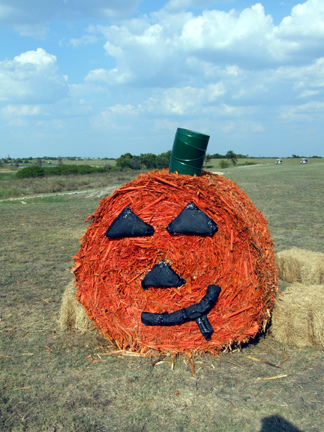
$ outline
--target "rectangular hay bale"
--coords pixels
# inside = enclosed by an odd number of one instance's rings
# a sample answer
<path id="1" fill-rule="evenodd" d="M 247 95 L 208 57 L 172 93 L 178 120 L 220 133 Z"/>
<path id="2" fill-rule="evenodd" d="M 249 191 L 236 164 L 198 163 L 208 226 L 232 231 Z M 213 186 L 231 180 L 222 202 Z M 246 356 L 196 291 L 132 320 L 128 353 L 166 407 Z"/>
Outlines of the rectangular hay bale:
<path id="1" fill-rule="evenodd" d="M 324 349 L 324 285 L 306 285 L 295 283 L 288 287 L 284 293 L 284 297 L 277 299 L 272 314 L 272 321 L 270 330 L 272 335 L 278 342 L 299 347 L 313 346 L 320 349 Z"/>
<path id="2" fill-rule="evenodd" d="M 324 284 L 324 254 L 319 252 L 314 252 L 297 248 L 282 251 L 277 254 L 276 261 L 278 269 L 278 274 L 279 278 L 290 283 L 295 282 L 317 285 Z"/>

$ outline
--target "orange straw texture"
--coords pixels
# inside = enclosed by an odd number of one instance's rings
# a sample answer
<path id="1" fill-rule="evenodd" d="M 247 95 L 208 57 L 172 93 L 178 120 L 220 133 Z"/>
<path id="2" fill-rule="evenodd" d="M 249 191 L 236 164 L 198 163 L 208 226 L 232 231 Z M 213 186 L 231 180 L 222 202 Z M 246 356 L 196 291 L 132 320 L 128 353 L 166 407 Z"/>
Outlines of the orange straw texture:
<path id="1" fill-rule="evenodd" d="M 272 240 L 265 219 L 244 192 L 233 181 L 205 171 L 200 177 L 170 173 L 166 169 L 139 175 L 135 180 L 119 188 L 109 197 L 101 200 L 96 212 L 86 220 L 92 222 L 81 239 L 81 246 L 75 258 L 74 272 L 78 299 L 84 306 L 89 316 L 104 335 L 120 349 L 128 349 L 147 354 L 153 350 L 165 353 L 172 352 L 215 352 L 247 341 L 265 328 L 270 318 L 277 290 L 277 277 Z M 168 327 L 162 326 L 146 326 L 141 323 L 142 311 L 156 313 L 173 312 L 199 302 L 204 296 L 210 283 L 222 287 L 218 302 L 208 314 L 208 319 L 214 330 L 211 340 L 206 341 L 194 321 Z M 217 223 L 218 231 L 213 236 L 179 235 L 170 235 L 165 228 L 191 201 Z M 144 221 L 155 228 L 153 236 L 113 239 L 109 240 L 105 234 L 112 222 L 127 205 Z M 163 260 L 179 275 L 187 281 L 180 288 L 142 288 L 141 281 L 154 265 Z"/>

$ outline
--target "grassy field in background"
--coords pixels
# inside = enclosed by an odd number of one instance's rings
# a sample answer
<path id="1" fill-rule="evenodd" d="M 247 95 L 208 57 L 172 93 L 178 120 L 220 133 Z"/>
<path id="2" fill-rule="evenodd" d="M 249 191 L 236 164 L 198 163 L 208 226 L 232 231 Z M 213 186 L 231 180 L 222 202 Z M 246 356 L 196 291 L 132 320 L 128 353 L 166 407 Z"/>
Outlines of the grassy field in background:
<path id="1" fill-rule="evenodd" d="M 314 159 L 306 165 L 294 162 L 292 158 L 280 165 L 269 164 L 258 166 L 231 168 L 223 171 L 225 176 L 229 177 L 243 189 L 265 216 L 268 221 L 269 227 L 275 242 L 277 251 L 294 247 L 298 247 L 319 252 L 324 252 L 324 209 L 323 205 L 324 199 L 324 159 Z"/>
<path id="2" fill-rule="evenodd" d="M 72 183 L 62 191 L 85 190 L 89 192 L 68 195 L 46 194 L 46 179 L 30 180 L 23 195 L 14 200 L 0 200 L 1 229 L 0 238 L 2 249 L 0 260 L 0 430 L 19 432 L 58 431 L 70 432 L 141 431 L 199 431 L 264 432 L 290 431 L 319 432 L 323 430 L 323 352 L 312 348 L 303 349 L 282 345 L 274 341 L 269 333 L 244 348 L 218 356 L 204 355 L 194 358 L 196 373 L 192 375 L 189 360 L 185 356 L 177 358 L 173 371 L 168 357 L 155 365 L 156 359 L 137 357 L 108 355 L 112 350 L 101 336 L 95 332 L 84 335 L 73 332 L 61 332 L 58 323 L 59 309 L 65 287 L 71 279 L 71 257 L 79 248 L 79 238 L 85 230 L 84 220 L 97 208 L 100 194 L 91 193 L 97 189 L 110 188 L 130 180 L 136 173 L 116 173 L 116 177 L 102 176 L 86 178 L 86 184 L 80 184 L 81 179 L 60 179 Z M 324 161 L 312 159 L 307 165 L 300 165 L 298 160 L 276 165 L 272 160 L 261 165 L 230 168 L 221 171 L 239 185 L 266 216 L 277 251 L 295 247 L 324 252 L 323 208 L 324 196 Z M 13 187 L 13 179 L 1 179 L 0 186 Z M 281 367 L 275 368 L 250 358 L 264 359 Z M 216 164 L 207 169 L 220 171 Z M 30 196 L 42 194 L 39 198 Z"/>
<path id="3" fill-rule="evenodd" d="M 73 191 L 77 191 L 99 189 L 104 187 L 108 184 L 119 184 L 128 181 L 134 177 L 137 174 L 133 172 L 122 172 L 108 172 L 103 174 L 79 175 L 68 175 L 45 177 L 17 179 L 13 177 L 12 174 L 2 174 L 2 179 L 0 176 L 0 200 L 9 198 L 26 197 L 33 195 L 44 194 L 61 193 Z"/>

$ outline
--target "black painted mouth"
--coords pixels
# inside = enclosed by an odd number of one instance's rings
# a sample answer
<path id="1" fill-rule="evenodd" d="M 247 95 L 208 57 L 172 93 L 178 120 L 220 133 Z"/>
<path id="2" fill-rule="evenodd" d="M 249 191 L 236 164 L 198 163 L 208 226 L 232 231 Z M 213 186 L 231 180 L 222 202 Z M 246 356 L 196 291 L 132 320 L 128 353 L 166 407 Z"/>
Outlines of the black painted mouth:
<path id="1" fill-rule="evenodd" d="M 168 326 L 182 324 L 191 320 L 195 320 L 201 332 L 208 341 L 214 331 L 208 320 L 207 315 L 214 306 L 222 289 L 217 285 L 209 285 L 205 295 L 200 302 L 190 306 L 171 313 L 166 312 L 161 314 L 156 313 L 142 312 L 141 317 L 142 324 L 153 326 L 153 325 Z"/>

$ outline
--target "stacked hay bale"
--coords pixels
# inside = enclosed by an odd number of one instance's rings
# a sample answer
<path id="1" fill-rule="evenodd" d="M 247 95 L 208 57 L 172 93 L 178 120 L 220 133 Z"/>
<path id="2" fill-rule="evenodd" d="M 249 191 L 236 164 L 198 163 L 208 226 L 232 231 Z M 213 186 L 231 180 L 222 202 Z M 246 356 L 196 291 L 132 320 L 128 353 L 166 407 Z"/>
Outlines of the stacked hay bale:
<path id="1" fill-rule="evenodd" d="M 278 298 L 272 314 L 272 319 L 271 332 L 274 338 L 279 342 L 292 345 L 299 347 L 312 346 L 320 349 L 324 348 L 324 254 L 301 249 L 294 248 L 277 253 L 278 274 L 279 278 L 291 284 L 284 293 L 284 297 Z"/>
<path id="2" fill-rule="evenodd" d="M 293 249 L 281 251 L 277 255 L 278 274 L 279 278 L 290 283 L 297 282 L 307 285 L 309 284 L 314 285 L 319 285 L 324 284 L 324 253 L 315 252 L 297 248 L 293 248 Z"/>

